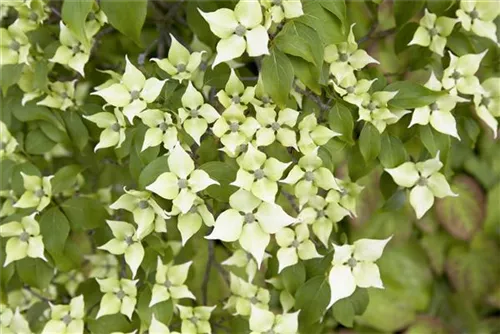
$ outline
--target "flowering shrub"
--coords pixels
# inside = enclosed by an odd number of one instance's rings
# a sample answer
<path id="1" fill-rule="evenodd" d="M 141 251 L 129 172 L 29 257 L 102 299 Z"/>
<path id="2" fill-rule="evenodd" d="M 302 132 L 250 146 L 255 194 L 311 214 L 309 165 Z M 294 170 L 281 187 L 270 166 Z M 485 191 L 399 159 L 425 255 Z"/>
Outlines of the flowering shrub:
<path id="1" fill-rule="evenodd" d="M 499 331 L 500 287 L 500 146 L 496 137 L 500 112 L 500 77 L 498 33 L 500 6 L 495 1 L 455 0 L 428 1 L 260 0 L 223 1 L 71 0 L 5 0 L 0 6 L 0 84 L 2 91 L 0 133 L 1 220 L 0 331 L 4 333 L 159 333 L 243 333 L 288 334 L 332 333 L 335 328 L 352 327 L 362 332 L 451 333 L 491 333 Z"/>

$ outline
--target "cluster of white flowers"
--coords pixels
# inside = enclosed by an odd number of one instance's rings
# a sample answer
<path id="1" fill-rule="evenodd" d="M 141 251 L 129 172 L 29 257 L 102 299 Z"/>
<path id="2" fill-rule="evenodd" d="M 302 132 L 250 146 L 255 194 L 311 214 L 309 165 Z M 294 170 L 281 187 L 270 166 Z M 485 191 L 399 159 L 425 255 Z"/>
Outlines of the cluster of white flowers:
<path id="1" fill-rule="evenodd" d="M 244 268 L 245 279 L 230 271 L 230 296 L 223 308 L 248 319 L 251 333 L 298 333 L 298 311 L 289 313 L 294 303 L 293 296 L 281 293 L 283 313 L 278 315 L 269 310 L 270 292 L 253 282 L 256 274 L 274 254 L 279 263 L 278 273 L 301 261 L 322 257 L 330 250 L 334 252 L 328 278 L 331 294 L 329 306 L 353 293 L 356 288 L 384 288 L 376 262 L 391 237 L 384 240 L 361 239 L 345 245 L 332 244 L 332 233 L 343 218 L 356 216 L 356 203 L 363 187 L 325 166 L 319 152 L 332 138 L 343 135 L 332 130 L 314 114 L 288 107 L 280 109 L 265 91 L 260 76 L 255 86 L 245 86 L 233 68 L 224 89 L 215 93 L 216 105 L 203 85 L 204 69 L 210 64 L 214 67 L 223 62 L 232 62 L 246 52 L 250 58 L 269 54 L 269 29 L 303 14 L 301 1 L 242 1 L 236 4 L 234 10 L 223 8 L 213 12 L 199 11 L 219 40 L 214 54 L 195 39 L 192 53 L 172 36 L 167 59 L 150 59 L 168 75 L 168 79 L 148 78 L 126 57 L 125 72 L 103 71 L 111 77 L 92 92 L 106 101 L 102 111 L 85 117 L 102 129 L 99 142 L 93 149 L 120 148 L 127 138 L 127 130 L 141 123 L 146 127 L 142 150 L 160 146 L 167 152 L 168 169 L 143 189 L 124 189 L 124 194 L 112 202 L 110 189 L 102 189 L 95 196 L 105 203 L 111 215 L 122 209 L 133 214 L 133 222 L 106 220 L 113 238 L 98 247 L 103 252 L 90 256 L 91 273 L 72 272 L 60 274 L 55 283 L 64 284 L 72 298 L 68 305 L 52 305 L 43 333 L 84 333 L 84 296 L 75 296 L 79 284 L 87 277 L 95 277 L 103 294 L 96 317 L 120 313 L 131 319 L 137 304 L 137 275 L 145 256 L 144 238 L 156 233 L 167 234 L 167 220 L 175 218 L 182 242 L 171 249 L 181 247 L 205 225 L 212 231 L 204 238 L 231 243 L 234 251 L 223 266 Z M 351 27 L 346 42 L 325 46 L 324 59 L 329 64 L 330 82 L 341 99 L 359 108 L 359 121 L 372 123 L 380 133 L 406 115 L 412 113 L 410 126 L 430 124 L 437 131 L 460 139 L 453 113 L 456 104 L 473 100 L 478 116 L 497 134 L 498 123 L 495 117 L 500 117 L 500 78 L 489 78 L 481 84 L 476 76 L 485 52 L 457 57 L 449 51 L 449 65 L 438 79 L 433 72 L 425 87 L 444 93 L 433 104 L 410 111 L 391 107 L 390 102 L 399 92 L 393 91 L 370 91 L 374 80 L 358 79 L 360 73 L 367 65 L 379 62 L 358 47 Z M 37 104 L 64 111 L 80 105 L 84 98 L 77 90 L 77 81 L 50 82 L 46 91 L 32 88 L 33 64 L 40 58 L 42 51 L 30 44 L 26 34 L 48 18 L 48 8 L 42 0 L 31 0 L 8 5 L 18 10 L 18 19 L 7 28 L 0 28 L 0 65 L 25 64 L 18 85 L 24 93 L 22 104 L 39 98 Z M 34 213 L 0 226 L 0 236 L 7 238 L 5 266 L 26 257 L 45 259 L 43 240 L 36 217 L 53 202 L 51 177 L 21 173 L 25 191 L 19 199 L 6 193 L 0 216 L 8 216 L 20 209 L 31 209 Z M 447 39 L 458 22 L 463 29 L 496 41 L 496 27 L 493 21 L 499 14 L 500 5 L 462 0 L 456 18 L 439 17 L 426 11 L 411 43 L 427 47 L 443 57 Z M 215 306 L 187 307 L 181 299 L 197 299 L 186 284 L 191 263 L 164 263 L 158 258 L 149 306 L 171 299 L 181 320 L 181 333 L 211 333 L 210 318 Z M 443 166 L 438 156 L 421 162 L 406 162 L 395 168 L 386 169 L 398 186 L 410 189 L 409 201 L 419 219 L 431 208 L 436 197 L 456 196 L 440 170 Z M 238 170 L 230 185 L 239 188 L 230 196 L 228 205 L 215 218 L 203 190 L 220 183 L 196 165 L 193 151 L 208 134 L 216 136 L 222 154 L 234 160 Z M 60 64 L 84 76 L 84 68 L 90 57 L 94 38 L 107 19 L 95 3 L 84 28 L 85 38 L 76 37 L 61 20 L 58 47 L 50 62 Z M 1 333 L 30 333 L 29 326 L 21 313 L 22 306 L 13 309 L 1 304 Z M 166 81 L 176 81 L 185 88 L 179 109 L 171 110 L 157 107 Z M 18 142 L 0 122 L 0 159 L 23 160 L 17 153 Z M 265 149 L 274 143 L 295 154 L 286 162 L 265 154 Z M 148 328 L 150 333 L 169 333 L 168 327 L 153 316 Z M 131 273 L 129 279 L 120 272 L 117 257 L 122 255 Z M 292 203 L 278 204 L 278 198 L 283 196 Z M 161 206 L 164 199 L 171 204 L 170 211 Z M 276 241 L 276 254 L 266 253 Z"/>

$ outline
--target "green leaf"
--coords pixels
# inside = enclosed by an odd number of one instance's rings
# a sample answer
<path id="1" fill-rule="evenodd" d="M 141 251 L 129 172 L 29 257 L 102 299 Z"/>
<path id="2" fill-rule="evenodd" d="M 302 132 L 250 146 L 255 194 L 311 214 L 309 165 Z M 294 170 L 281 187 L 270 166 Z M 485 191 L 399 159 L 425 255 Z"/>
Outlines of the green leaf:
<path id="1" fill-rule="evenodd" d="M 80 115 L 76 111 L 68 110 L 62 114 L 66 127 L 68 134 L 71 138 L 72 141 L 75 145 L 80 151 L 86 146 L 89 140 L 89 134 L 88 130 L 83 121 Z"/>
<path id="2" fill-rule="evenodd" d="M 303 262 L 299 262 L 293 266 L 285 267 L 280 274 L 285 288 L 290 294 L 294 295 L 299 287 L 303 285 L 306 279 L 306 271 Z"/>
<path id="3" fill-rule="evenodd" d="M 429 11 L 434 14 L 441 16 L 449 9 L 453 6 L 456 1 L 454 0 L 427 0 L 427 4 L 426 5 Z"/>
<path id="4" fill-rule="evenodd" d="M 352 145 L 354 144 L 353 136 L 353 132 L 354 124 L 352 114 L 350 110 L 342 104 L 336 103 L 330 110 L 328 114 L 328 118 L 330 129 L 343 135 L 339 137 L 341 140 L 348 143 Z"/>
<path id="5" fill-rule="evenodd" d="M 427 254 L 433 271 L 440 275 L 443 273 L 446 259 L 447 252 L 452 238 L 444 232 L 440 232 L 433 234 L 425 234 L 420 241 L 420 244 Z"/>
<path id="6" fill-rule="evenodd" d="M 138 180 L 143 169 L 157 157 L 161 146 L 150 147 L 143 151 L 141 151 L 144 138 L 145 131 L 141 131 L 141 133 L 137 133 L 134 137 L 133 143 L 131 147 L 129 167 L 132 177 L 136 180 Z"/>
<path id="7" fill-rule="evenodd" d="M 84 197 L 74 197 L 61 204 L 61 207 L 69 221 L 71 225 L 72 230 L 86 230 L 101 227 L 105 225 L 105 220 L 108 216 L 108 215 L 102 204 L 96 199 Z"/>
<path id="8" fill-rule="evenodd" d="M 39 221 L 41 234 L 43 237 L 43 242 L 47 251 L 52 255 L 57 257 L 63 253 L 66 241 L 69 235 L 70 229 L 70 225 L 65 215 L 57 207 L 53 207 L 44 212 Z"/>
<path id="9" fill-rule="evenodd" d="M 213 161 L 204 164 L 198 168 L 205 171 L 211 176 L 209 177 L 219 182 L 220 185 L 212 185 L 205 190 L 209 196 L 221 202 L 227 202 L 231 194 L 235 192 L 237 188 L 229 184 L 235 180 L 237 171 L 234 167 L 226 163 L 221 162 L 217 161 Z"/>
<path id="10" fill-rule="evenodd" d="M 430 105 L 436 101 L 440 97 L 446 93 L 442 91 L 439 92 L 431 90 L 419 84 L 408 81 L 399 81 L 390 84 L 384 89 L 387 91 L 398 91 L 398 94 L 392 99 L 388 103 L 389 106 L 396 109 L 411 109 Z"/>
<path id="11" fill-rule="evenodd" d="M 0 67 L 0 86 L 4 95 L 6 94 L 9 87 L 17 83 L 22 73 L 23 67 L 24 69 L 24 64 L 6 64 L 1 66 Z"/>
<path id="12" fill-rule="evenodd" d="M 0 159 L 0 190 L 4 190 L 9 189 L 12 173 L 16 164 L 14 161 L 6 159 L 2 159 L 1 161 Z"/>
<path id="13" fill-rule="evenodd" d="M 22 172 L 28 175 L 35 175 L 41 177 L 41 173 L 39 169 L 34 165 L 28 162 L 20 164 L 13 166 L 11 176 L 11 187 L 14 191 L 17 196 L 19 196 L 24 193 L 25 189 L 24 188 L 24 184 L 23 179 L 21 173 Z"/>
<path id="14" fill-rule="evenodd" d="M 434 130 L 430 125 L 420 126 L 420 138 L 425 147 L 430 154 L 434 157 L 440 152 L 440 159 L 446 164 L 447 159 L 451 144 L 450 140 L 450 136 L 440 133 Z"/>
<path id="15" fill-rule="evenodd" d="M 47 87 L 48 81 L 48 77 L 49 69 L 48 62 L 44 60 L 40 60 L 35 62 L 33 67 L 34 71 L 33 84 L 33 89 L 45 90 Z"/>
<path id="16" fill-rule="evenodd" d="M 340 0 L 330 1 L 320 0 L 319 2 L 323 8 L 329 11 L 337 17 L 341 22 L 344 27 L 345 27 L 347 22 L 346 5 L 344 0 Z"/>
<path id="17" fill-rule="evenodd" d="M 401 26 L 412 19 L 423 7 L 426 1 L 418 0 L 394 0 L 394 14 L 397 26 Z"/>
<path id="18" fill-rule="evenodd" d="M 138 183 L 140 189 L 145 189 L 145 187 L 154 182 L 159 175 L 165 172 L 169 172 L 168 161 L 168 156 L 164 155 L 157 158 L 148 164 L 142 171 L 139 176 Z"/>
<path id="19" fill-rule="evenodd" d="M 334 318 L 341 324 L 346 327 L 353 328 L 354 316 L 363 314 L 367 307 L 369 302 L 369 296 L 367 290 L 363 289 L 357 288 L 354 293 L 350 296 L 346 298 L 339 300 L 333 305 L 332 310 Z"/>
<path id="20" fill-rule="evenodd" d="M 321 66 L 323 62 L 323 57 L 324 53 L 320 38 L 315 30 L 300 22 L 291 21 L 284 25 L 284 29 L 278 34 L 274 40 L 277 47 L 282 51 L 293 56 L 299 57 L 313 64 L 317 67 Z"/>
<path id="21" fill-rule="evenodd" d="M 137 45 L 141 46 L 140 34 L 145 21 L 147 12 L 147 0 L 136 0 L 132 1 L 114 0 L 100 0 L 100 6 L 106 15 L 110 24 L 120 32 L 133 40 Z"/>
<path id="22" fill-rule="evenodd" d="M 414 34 L 416 30 L 419 26 L 419 24 L 415 22 L 409 22 L 402 27 L 396 34 L 394 43 L 396 54 L 398 54 L 404 51 L 409 49 L 414 50 L 420 46 L 410 46 L 408 45 L 413 38 Z"/>
<path id="23" fill-rule="evenodd" d="M 383 134 L 381 138 L 381 150 L 379 155 L 379 159 L 384 168 L 393 168 L 401 164 L 407 160 L 407 154 L 404 146 L 400 139 L 396 137 L 387 134 Z"/>
<path id="24" fill-rule="evenodd" d="M 84 169 L 78 165 L 68 165 L 63 167 L 56 172 L 54 176 L 51 180 L 53 194 L 57 194 L 61 192 L 69 189 L 73 187 L 77 180 L 77 175 Z"/>
<path id="25" fill-rule="evenodd" d="M 381 138 L 380 134 L 376 128 L 370 123 L 365 123 L 365 124 L 360 134 L 359 141 L 359 145 L 360 151 L 365 161 L 368 162 L 372 161 L 377 158 L 380 152 L 381 148 Z"/>
<path id="26" fill-rule="evenodd" d="M 63 131 L 65 130 L 64 126 L 52 112 L 47 108 L 42 106 L 38 106 L 33 103 L 28 103 L 23 106 L 19 103 L 13 106 L 13 114 L 15 118 L 22 122 L 28 122 L 32 121 L 41 120 L 47 121 L 53 124 L 59 129 Z"/>
<path id="27" fill-rule="evenodd" d="M 339 19 L 328 10 L 327 10 L 321 5 L 319 1 L 309 1 L 303 3 L 303 8 L 304 14 L 293 21 L 303 23 L 315 30 L 318 34 L 324 46 L 330 44 L 335 44 L 345 42 L 345 37 L 343 31 L 344 30 L 340 19 Z"/>
<path id="28" fill-rule="evenodd" d="M 320 77 L 320 73 L 318 69 L 311 63 L 306 61 L 299 57 L 289 56 L 289 59 L 293 67 L 294 73 L 297 78 L 308 88 L 312 91 L 317 94 L 321 94 L 321 87 L 319 83 Z"/>
<path id="29" fill-rule="evenodd" d="M 223 63 L 213 68 L 209 67 L 206 71 L 204 77 L 204 83 L 205 85 L 220 89 L 224 89 L 230 75 L 230 68 L 227 64 Z"/>
<path id="30" fill-rule="evenodd" d="M 130 322 L 126 316 L 120 313 L 99 317 L 101 318 L 95 319 L 95 315 L 94 317 L 89 317 L 88 322 L 88 327 L 92 333 L 100 334 L 111 333 L 118 333 L 116 332 L 128 333 L 133 332 L 135 328 L 134 324 Z M 99 305 L 96 309 L 98 310 Z"/>
<path id="31" fill-rule="evenodd" d="M 276 48 L 272 48 L 270 51 L 270 55 L 264 57 L 262 64 L 262 68 L 261 72 L 264 88 L 280 108 L 285 108 L 292 85 L 294 76 L 293 66 L 287 56 L 282 52 Z"/>
<path id="32" fill-rule="evenodd" d="M 299 323 L 311 324 L 321 319 L 328 305 L 330 298 L 330 290 L 325 275 L 320 275 L 312 278 L 299 287 L 295 295 L 295 309 L 300 309 L 299 318 Z"/>
<path id="33" fill-rule="evenodd" d="M 40 129 L 48 138 L 54 142 L 59 143 L 65 145 L 69 145 L 70 141 L 71 142 L 67 134 L 63 131 L 58 128 L 51 123 L 46 121 L 38 121 L 37 124 L 39 125 Z"/>
<path id="34" fill-rule="evenodd" d="M 73 33 L 77 37 L 79 41 L 86 45 L 89 45 L 88 37 L 85 30 L 85 25 L 86 19 L 92 8 L 93 0 L 64 0 L 62 7 L 61 13 L 62 19 L 67 26 Z"/>
<path id="35" fill-rule="evenodd" d="M 451 185 L 452 190 L 459 195 L 456 197 L 447 197 L 437 200 L 436 205 L 436 212 L 439 221 L 448 232 L 454 237 L 461 240 L 470 240 L 481 227 L 485 214 L 485 197 L 481 188 L 474 179 L 464 175 L 456 176 Z"/>
<path id="36" fill-rule="evenodd" d="M 54 269 L 48 265 L 45 261 L 41 259 L 26 258 L 16 262 L 16 271 L 19 276 L 20 280 L 31 287 L 34 287 L 43 290 L 48 287 L 54 275 Z"/>
<path id="37" fill-rule="evenodd" d="M 56 144 L 55 142 L 50 139 L 44 134 L 42 130 L 36 128 L 36 130 L 29 132 L 26 137 L 25 144 L 25 149 L 27 153 L 32 154 L 40 155 L 45 153 L 51 150 Z"/>

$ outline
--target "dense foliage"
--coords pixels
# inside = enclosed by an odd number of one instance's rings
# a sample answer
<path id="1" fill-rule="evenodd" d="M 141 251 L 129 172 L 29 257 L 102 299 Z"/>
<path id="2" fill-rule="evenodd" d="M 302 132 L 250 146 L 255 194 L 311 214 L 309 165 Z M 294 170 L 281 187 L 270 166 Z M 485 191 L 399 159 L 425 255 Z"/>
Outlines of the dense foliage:
<path id="1" fill-rule="evenodd" d="M 500 147 L 497 137 L 500 108 L 500 56 L 498 40 L 500 6 L 495 1 L 451 0 L 420 1 L 268 0 L 214 1 L 108 0 L 4 0 L 0 5 L 0 84 L 1 88 L 0 157 L 0 243 L 0 329 L 1 333 L 242 333 L 291 334 L 332 333 L 335 328 L 363 332 L 449 333 L 492 333 L 500 331 Z"/>

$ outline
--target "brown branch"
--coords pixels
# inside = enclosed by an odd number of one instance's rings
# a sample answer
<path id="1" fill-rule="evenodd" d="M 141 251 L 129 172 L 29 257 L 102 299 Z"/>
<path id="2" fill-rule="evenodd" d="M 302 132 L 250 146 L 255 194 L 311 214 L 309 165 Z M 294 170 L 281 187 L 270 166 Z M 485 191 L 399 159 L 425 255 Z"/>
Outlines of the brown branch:
<path id="1" fill-rule="evenodd" d="M 203 305 L 207 305 L 208 293 L 208 284 L 210 277 L 211 268 L 213 263 L 215 259 L 214 246 L 214 241 L 212 240 L 208 240 L 208 258 L 204 275 L 202 285 L 202 299 Z"/>

